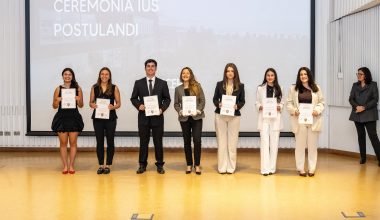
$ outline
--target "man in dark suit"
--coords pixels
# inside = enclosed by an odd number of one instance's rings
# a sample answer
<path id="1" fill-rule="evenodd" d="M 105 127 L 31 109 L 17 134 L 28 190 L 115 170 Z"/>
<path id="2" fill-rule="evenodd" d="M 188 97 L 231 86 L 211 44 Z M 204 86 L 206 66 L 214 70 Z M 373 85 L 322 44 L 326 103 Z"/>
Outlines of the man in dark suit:
<path id="1" fill-rule="evenodd" d="M 150 134 L 152 130 L 152 133 L 155 150 L 156 164 L 158 173 L 162 174 L 166 173 L 163 167 L 164 163 L 163 158 L 163 146 L 162 141 L 164 130 L 164 118 L 163 113 L 169 106 L 171 101 L 167 82 L 156 77 L 157 62 L 152 59 L 148 59 L 145 64 L 146 77 L 136 81 L 134 85 L 133 91 L 130 99 L 132 103 L 138 110 L 138 126 L 140 142 L 139 161 L 139 167 L 136 173 L 139 174 L 144 173 L 146 170 L 148 154 L 148 146 L 150 139 Z M 153 96 L 157 94 L 160 114 L 156 116 L 152 116 L 146 117 L 145 112 L 144 97 L 149 96 Z"/>

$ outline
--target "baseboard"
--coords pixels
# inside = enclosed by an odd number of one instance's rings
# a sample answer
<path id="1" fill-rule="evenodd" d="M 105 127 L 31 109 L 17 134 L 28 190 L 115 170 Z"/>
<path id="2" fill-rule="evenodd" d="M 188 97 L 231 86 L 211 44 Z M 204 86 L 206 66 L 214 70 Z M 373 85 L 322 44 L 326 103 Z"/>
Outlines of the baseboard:
<path id="1" fill-rule="evenodd" d="M 0 152 L 58 152 L 60 148 L 56 147 L 0 147 Z M 337 155 L 346 156 L 348 157 L 359 158 L 360 154 L 355 152 L 351 152 L 332 149 L 322 148 L 317 151 L 323 153 L 329 153 Z M 139 147 L 116 147 L 115 152 L 139 152 Z M 248 152 L 259 152 L 261 148 L 238 148 L 237 150 L 239 153 Z M 96 152 L 96 147 L 79 147 L 77 152 Z M 164 148 L 165 152 L 184 152 L 182 147 L 170 148 Z M 295 148 L 280 148 L 279 151 L 281 153 L 293 153 Z M 201 152 L 217 152 L 217 147 L 213 148 L 203 148 Z M 376 160 L 376 156 L 372 155 L 367 155 L 367 159 Z M 153 151 L 153 148 L 149 149 Z"/>

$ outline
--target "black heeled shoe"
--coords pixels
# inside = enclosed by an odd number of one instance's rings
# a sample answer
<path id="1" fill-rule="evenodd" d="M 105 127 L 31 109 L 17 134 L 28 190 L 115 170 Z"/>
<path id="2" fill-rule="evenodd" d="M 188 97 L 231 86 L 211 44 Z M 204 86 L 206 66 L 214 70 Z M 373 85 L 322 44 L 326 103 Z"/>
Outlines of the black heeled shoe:
<path id="1" fill-rule="evenodd" d="M 192 172 L 192 167 L 193 166 L 188 166 L 186 171 L 186 172 L 184 173 L 189 174 Z M 190 170 L 188 170 L 189 167 L 190 167 Z"/>
<path id="2" fill-rule="evenodd" d="M 199 168 L 198 172 L 196 166 L 195 169 L 196 171 L 195 172 L 197 175 L 201 175 L 201 171 L 199 165 L 198 168 Z"/>

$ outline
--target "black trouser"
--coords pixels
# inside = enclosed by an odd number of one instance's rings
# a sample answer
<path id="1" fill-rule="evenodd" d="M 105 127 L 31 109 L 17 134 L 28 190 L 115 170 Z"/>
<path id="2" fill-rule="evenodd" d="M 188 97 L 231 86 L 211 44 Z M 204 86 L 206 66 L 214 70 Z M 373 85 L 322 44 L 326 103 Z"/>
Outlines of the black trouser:
<path id="1" fill-rule="evenodd" d="M 358 138 L 360 153 L 361 158 L 364 159 L 366 158 L 366 138 L 365 129 L 366 129 L 372 145 L 374 149 L 378 161 L 380 161 L 380 144 L 376 129 L 376 121 L 373 121 L 369 122 L 365 122 L 361 123 L 359 122 L 355 122 L 355 125 L 357 130 Z"/>
<path id="2" fill-rule="evenodd" d="M 152 126 L 149 119 L 149 121 L 148 125 L 138 125 L 140 141 L 139 162 L 140 165 L 147 166 L 148 151 L 148 147 L 150 139 L 150 134 L 152 130 L 152 133 L 155 151 L 156 165 L 157 167 L 161 167 L 164 165 L 163 156 L 163 134 L 164 128 L 163 124 L 156 126 Z"/>
<path id="3" fill-rule="evenodd" d="M 202 124 L 202 119 L 196 120 L 195 120 L 191 117 L 190 116 L 186 122 L 180 122 L 182 130 L 184 142 L 184 149 L 186 158 L 187 166 L 192 166 L 193 164 L 192 152 L 191 143 L 191 136 L 193 137 L 194 149 L 194 160 L 195 166 L 199 166 L 200 164 L 201 152 L 201 146 Z"/>
<path id="4" fill-rule="evenodd" d="M 115 131 L 117 122 L 116 120 L 94 119 L 93 120 L 93 124 L 95 132 L 97 144 L 97 154 L 99 165 L 104 165 L 104 136 L 106 136 L 107 142 L 107 156 L 106 165 L 112 165 L 115 147 L 114 142 Z"/>

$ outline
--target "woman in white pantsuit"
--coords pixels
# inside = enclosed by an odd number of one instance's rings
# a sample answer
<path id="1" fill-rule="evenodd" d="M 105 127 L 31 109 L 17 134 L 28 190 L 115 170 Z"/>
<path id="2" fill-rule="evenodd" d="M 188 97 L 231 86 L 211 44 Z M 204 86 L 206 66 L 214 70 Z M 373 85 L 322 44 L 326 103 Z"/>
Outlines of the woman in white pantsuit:
<path id="1" fill-rule="evenodd" d="M 276 71 L 272 68 L 268 68 L 265 73 L 263 83 L 257 88 L 256 99 L 256 108 L 259 113 L 258 116 L 258 129 L 260 132 L 260 145 L 261 167 L 261 174 L 265 176 L 273 174 L 276 172 L 276 166 L 278 147 L 280 130 L 282 129 L 283 125 L 281 117 L 281 112 L 283 108 L 284 103 L 283 102 L 282 90 L 278 83 L 278 79 Z M 271 99 L 277 103 L 277 114 L 267 115 L 263 115 L 263 107 L 266 102 L 267 98 Z"/>
<path id="2" fill-rule="evenodd" d="M 218 82 L 216 86 L 213 101 L 216 108 L 215 113 L 215 125 L 218 148 L 218 172 L 222 174 L 231 174 L 235 172 L 236 166 L 236 152 L 238 141 L 240 126 L 240 109 L 245 105 L 245 98 L 244 85 L 240 81 L 239 74 L 236 65 L 232 63 L 228 63 L 225 68 L 224 71 L 223 81 Z M 236 101 L 234 107 L 234 111 L 233 116 L 220 114 L 222 105 L 223 107 L 222 98 L 223 95 L 236 96 Z"/>
<path id="3" fill-rule="evenodd" d="M 287 100 L 287 108 L 291 116 L 292 131 L 295 135 L 296 144 L 295 151 L 296 167 L 299 175 L 305 177 L 309 175 L 310 177 L 314 176 L 316 168 L 317 160 L 318 137 L 322 127 L 322 117 L 321 115 L 324 109 L 324 99 L 320 87 L 314 82 L 314 78 L 309 68 L 305 67 L 301 67 L 298 72 L 296 84 L 291 87 Z M 300 114 L 299 107 L 301 103 L 312 104 L 312 113 L 313 119 L 312 124 L 299 124 L 298 119 Z M 305 148 L 308 148 L 308 172 L 306 172 L 304 168 L 305 158 Z"/>

